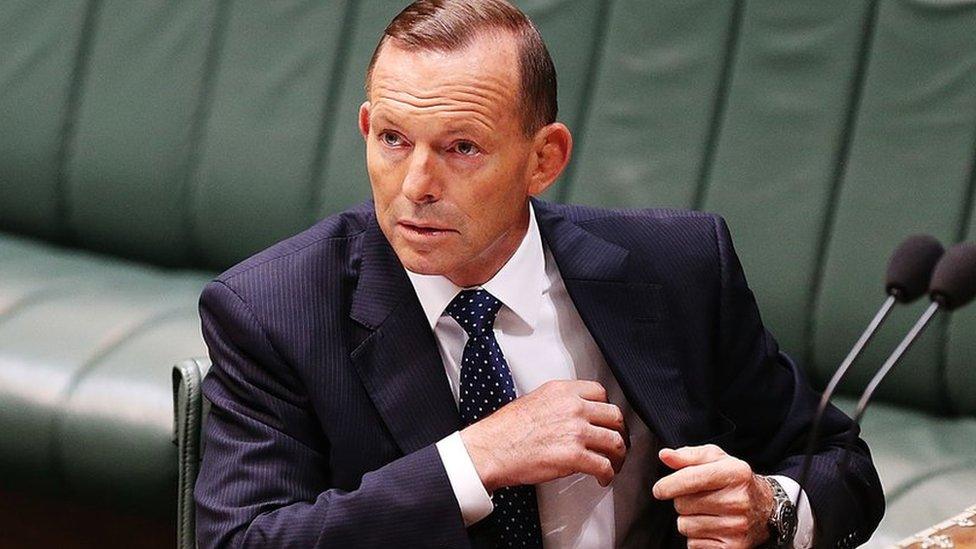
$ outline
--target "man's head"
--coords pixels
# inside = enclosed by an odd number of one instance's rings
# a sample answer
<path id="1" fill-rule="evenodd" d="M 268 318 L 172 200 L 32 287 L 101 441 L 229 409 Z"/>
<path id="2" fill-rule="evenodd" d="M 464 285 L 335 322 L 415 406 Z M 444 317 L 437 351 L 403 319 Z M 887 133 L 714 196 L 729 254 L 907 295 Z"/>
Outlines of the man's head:
<path id="1" fill-rule="evenodd" d="M 543 192 L 562 173 L 571 153 L 572 139 L 566 126 L 556 122 L 556 85 L 553 64 L 537 30 L 520 11 L 503 0 L 417 0 L 392 20 L 376 49 L 367 74 L 367 101 L 360 107 L 359 126 L 367 144 L 367 164 L 380 226 L 406 268 L 418 273 L 445 275 L 461 287 L 485 282 L 505 263 L 519 243 L 528 224 L 527 197 Z"/>

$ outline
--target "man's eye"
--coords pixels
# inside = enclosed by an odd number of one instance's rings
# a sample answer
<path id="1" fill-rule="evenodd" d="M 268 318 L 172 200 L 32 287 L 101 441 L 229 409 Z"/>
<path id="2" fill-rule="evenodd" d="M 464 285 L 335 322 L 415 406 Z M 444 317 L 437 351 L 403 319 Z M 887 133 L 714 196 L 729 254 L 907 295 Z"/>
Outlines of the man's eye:
<path id="1" fill-rule="evenodd" d="M 456 144 L 454 148 L 460 154 L 466 156 L 473 156 L 479 153 L 480 149 L 475 145 L 471 142 L 461 141 Z"/>
<path id="2" fill-rule="evenodd" d="M 402 138 L 397 134 L 389 132 L 384 132 L 380 134 L 381 141 L 385 144 L 392 147 L 400 146 L 402 143 Z"/>

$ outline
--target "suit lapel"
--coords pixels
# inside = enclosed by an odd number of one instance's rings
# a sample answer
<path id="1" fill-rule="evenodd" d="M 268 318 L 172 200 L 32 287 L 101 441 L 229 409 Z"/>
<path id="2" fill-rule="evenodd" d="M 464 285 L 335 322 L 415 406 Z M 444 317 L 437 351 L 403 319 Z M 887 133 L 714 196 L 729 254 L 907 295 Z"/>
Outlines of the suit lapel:
<path id="1" fill-rule="evenodd" d="M 598 237 L 565 218 L 544 202 L 532 200 L 542 236 L 555 260 L 570 296 L 588 330 L 595 340 L 632 407 L 665 445 L 671 446 L 703 438 L 705 433 L 697 427 L 681 367 L 680 356 L 671 336 L 664 296 L 665 288 L 658 284 L 631 280 L 628 268 L 629 251 Z"/>
<path id="2" fill-rule="evenodd" d="M 350 317 L 366 329 L 366 338 L 351 352 L 351 358 L 370 396 L 400 449 L 405 455 L 437 441 L 460 428 L 461 423 L 434 337 L 413 288 L 392 248 L 373 218 L 364 235 L 358 284 L 353 296 Z"/>

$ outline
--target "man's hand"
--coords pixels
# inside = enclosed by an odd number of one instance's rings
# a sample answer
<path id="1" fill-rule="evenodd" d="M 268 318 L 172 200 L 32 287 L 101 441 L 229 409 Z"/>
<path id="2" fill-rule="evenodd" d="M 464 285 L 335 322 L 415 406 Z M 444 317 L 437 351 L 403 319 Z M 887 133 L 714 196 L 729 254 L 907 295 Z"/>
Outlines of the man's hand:
<path id="1" fill-rule="evenodd" d="M 494 413 L 462 430 L 461 437 L 485 488 L 490 492 L 505 486 L 536 484 L 578 473 L 593 475 L 603 487 L 608 485 L 623 464 L 627 445 L 623 415 L 618 407 L 608 403 L 605 389 L 600 383 L 589 381 L 550 381 L 533 391 L 507 404 Z"/>
<path id="2" fill-rule="evenodd" d="M 767 541 L 769 534 L 767 525 L 774 501 L 772 491 L 767 482 L 755 474 L 746 462 L 731 456 L 715 445 L 661 449 L 659 456 L 666 465 L 677 471 L 657 481 L 653 488 L 654 497 L 663 500 L 674 500 L 675 509 L 679 515 L 677 523 L 679 532 L 688 538 L 688 548 L 732 547 L 737 548 L 753 547 Z"/>

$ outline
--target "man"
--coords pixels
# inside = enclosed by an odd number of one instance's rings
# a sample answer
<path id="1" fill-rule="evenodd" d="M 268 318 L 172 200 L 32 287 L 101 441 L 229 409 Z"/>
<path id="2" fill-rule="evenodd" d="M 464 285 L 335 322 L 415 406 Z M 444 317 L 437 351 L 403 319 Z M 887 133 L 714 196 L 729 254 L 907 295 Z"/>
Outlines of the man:
<path id="1" fill-rule="evenodd" d="M 367 74 L 367 99 L 359 111 L 374 202 L 334 216 L 224 272 L 200 297 L 204 331 L 213 362 L 203 388 L 212 405 L 206 428 L 206 452 L 196 490 L 200 546 L 519 546 L 578 547 L 638 546 L 756 547 L 760 545 L 833 546 L 865 541 L 880 519 L 884 499 L 865 444 L 859 440 L 845 475 L 836 467 L 851 421 L 831 407 L 810 480 L 801 494 L 795 481 L 816 396 L 764 329 L 722 219 L 705 213 L 653 210 L 612 211 L 550 204 L 534 199 L 554 182 L 571 158 L 572 134 L 556 120 L 556 72 L 537 31 L 523 14 L 503 0 L 418 0 L 393 20 L 377 48 Z"/>

